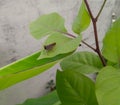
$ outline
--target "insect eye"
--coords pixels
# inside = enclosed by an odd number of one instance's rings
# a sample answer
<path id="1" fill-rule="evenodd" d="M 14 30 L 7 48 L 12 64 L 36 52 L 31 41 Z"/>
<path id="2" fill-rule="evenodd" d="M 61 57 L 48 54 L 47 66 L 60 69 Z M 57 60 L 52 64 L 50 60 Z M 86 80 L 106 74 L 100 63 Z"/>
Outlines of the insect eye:
<path id="1" fill-rule="evenodd" d="M 56 44 L 57 43 L 52 43 L 48 45 L 46 45 L 45 44 L 44 49 L 49 51 L 50 50 L 54 49 L 53 48 Z"/>

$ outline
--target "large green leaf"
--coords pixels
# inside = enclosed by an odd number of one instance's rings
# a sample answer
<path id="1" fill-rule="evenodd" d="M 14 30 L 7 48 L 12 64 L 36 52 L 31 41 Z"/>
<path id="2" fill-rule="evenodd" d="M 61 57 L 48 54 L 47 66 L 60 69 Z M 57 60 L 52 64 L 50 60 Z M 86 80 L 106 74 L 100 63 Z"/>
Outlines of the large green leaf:
<path id="1" fill-rule="evenodd" d="M 51 67 L 55 64 L 55 62 L 53 63 L 54 62 L 50 63 L 37 67 L 32 68 L 28 70 L 20 72 L 13 74 L 11 74 L 3 76 L 0 77 L 0 90 L 4 89 L 10 86 L 22 81 L 37 75 L 45 71 Z"/>
<path id="2" fill-rule="evenodd" d="M 43 49 L 39 58 L 40 59 L 45 58 L 49 58 L 57 55 L 62 54 L 68 53 L 73 51 L 78 47 L 81 40 L 81 36 L 79 36 L 76 38 L 72 38 L 66 37 L 66 36 L 59 33 L 55 33 L 54 35 L 48 37 L 48 38 L 45 43 L 45 45 L 48 45 L 52 43 L 56 43 L 56 45 L 52 48 L 54 49 L 48 50 L 47 50 L 43 48 Z"/>
<path id="3" fill-rule="evenodd" d="M 23 104 L 18 104 L 21 105 L 60 105 L 60 102 L 56 91 L 54 91 L 42 97 L 34 99 L 30 99 L 26 100 Z"/>
<path id="4" fill-rule="evenodd" d="M 76 70 L 82 73 L 88 74 L 91 73 L 99 72 L 100 70 L 103 66 L 102 67 L 102 63 L 101 61 L 97 55 L 91 52 L 87 52 L 83 51 L 85 52 L 80 52 L 74 53 L 74 54 L 69 56 L 64 59 L 63 60 L 60 64 L 63 70 Z"/>
<path id="5" fill-rule="evenodd" d="M 108 60 L 115 63 L 120 63 L 120 19 L 119 19 L 115 21 L 110 28 L 106 34 L 106 35 L 103 41 L 103 50 L 102 48 L 103 52 L 103 56 Z"/>
<path id="6" fill-rule="evenodd" d="M 88 11 L 87 12 L 86 7 L 84 1 L 85 0 L 83 0 L 82 4 L 80 8 L 77 16 L 74 21 L 72 26 L 72 30 L 79 35 L 80 33 L 86 29 L 87 29 L 90 24 L 90 17 Z"/>
<path id="7" fill-rule="evenodd" d="M 35 53 L 24 58 L 10 64 L 1 68 L 0 69 L 0 76 L 2 76 L 15 73 L 24 71 L 32 68 L 35 67 L 43 65 L 52 61 L 53 60 L 47 59 L 45 59 L 37 60 L 38 56 L 39 58 L 40 52 L 36 52 L 38 53 Z"/>
<path id="8" fill-rule="evenodd" d="M 64 20 L 59 14 L 55 13 L 51 13 L 51 14 L 44 15 L 39 18 L 35 21 L 30 24 L 30 31 L 33 36 L 37 39 L 39 39 L 47 35 L 50 35 L 54 33 L 55 31 L 55 33 L 58 32 L 66 32 L 67 31 L 64 26 Z"/>
<path id="9" fill-rule="evenodd" d="M 25 58 L 15 62 L 0 69 L 0 90 L 4 89 L 8 87 L 24 80 L 28 79 L 41 73 L 44 71 L 48 70 L 51 67 L 59 61 L 57 60 L 59 60 L 68 55 L 70 54 L 59 55 L 49 59 L 45 59 L 37 60 L 37 59 L 39 55 L 39 53 L 36 53 L 30 56 L 26 57 Z"/>
<path id="10" fill-rule="evenodd" d="M 95 94 L 95 89 L 94 82 L 87 77 L 83 75 L 79 72 L 77 72 L 73 70 L 64 70 L 66 71 L 61 72 L 63 71 L 57 71 L 56 84 L 58 95 L 60 99 L 62 104 L 65 105 L 98 105 L 97 102 Z"/>
<path id="11" fill-rule="evenodd" d="M 112 67 L 108 66 L 109 67 L 106 67 L 102 69 L 97 77 L 96 84 L 96 94 L 98 101 L 99 105 L 120 105 L 120 70 L 118 69 L 116 69 Z"/>

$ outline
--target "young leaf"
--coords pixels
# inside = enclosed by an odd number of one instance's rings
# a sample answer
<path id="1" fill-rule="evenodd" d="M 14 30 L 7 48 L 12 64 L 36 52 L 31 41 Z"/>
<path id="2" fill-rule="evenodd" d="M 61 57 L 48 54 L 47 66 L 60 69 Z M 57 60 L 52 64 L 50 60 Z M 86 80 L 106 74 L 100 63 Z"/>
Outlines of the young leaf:
<path id="1" fill-rule="evenodd" d="M 96 94 L 98 101 L 99 105 L 120 105 L 120 70 L 117 69 L 109 66 L 107 67 L 106 67 L 102 69 L 97 77 L 96 84 Z"/>
<path id="2" fill-rule="evenodd" d="M 60 105 L 60 102 L 56 91 L 54 91 L 42 97 L 34 99 L 30 99 L 26 100 L 23 104 L 18 104 L 21 105 Z"/>
<path id="3" fill-rule="evenodd" d="M 65 105 L 98 105 L 97 102 L 95 94 L 95 91 L 94 82 L 87 77 L 83 75 L 79 72 L 77 72 L 73 70 L 66 70 L 62 72 L 61 71 L 57 71 L 56 84 L 58 95 L 60 99 L 62 104 Z"/>
<path id="4" fill-rule="evenodd" d="M 119 19 L 115 21 L 110 28 L 106 34 L 106 35 L 103 41 L 103 46 L 102 50 L 104 50 L 102 52 L 104 57 L 108 60 L 115 63 L 119 63 L 120 65 L 120 40 L 119 42 L 120 38 L 120 19 Z"/>
<path id="5" fill-rule="evenodd" d="M 76 52 L 78 53 L 74 53 L 74 54 L 69 56 L 64 59 L 63 60 L 60 64 L 62 69 L 64 70 L 68 70 L 66 69 L 71 70 L 75 70 L 79 72 L 87 74 L 92 73 L 99 72 L 100 70 L 103 66 L 102 67 L 102 63 L 101 61 L 97 55 L 91 52 Z"/>
<path id="6" fill-rule="evenodd" d="M 81 40 L 81 36 L 77 36 L 79 37 L 73 39 L 65 36 L 66 35 L 63 35 L 59 33 L 56 33 L 51 36 L 49 36 L 45 43 L 45 45 L 48 45 L 52 43 L 56 43 L 55 47 L 54 45 L 53 48 L 49 50 L 43 49 L 39 58 L 37 59 L 48 58 L 53 57 L 60 54 L 64 54 L 67 53 L 72 52 L 78 47 Z"/>
<path id="7" fill-rule="evenodd" d="M 42 16 L 35 21 L 30 24 L 30 31 L 33 36 L 37 39 L 39 39 L 47 35 L 51 35 L 52 34 L 60 31 L 61 32 L 66 32 L 67 31 L 65 27 L 64 26 L 64 20 L 59 14 L 55 13 L 50 13 L 52 14 L 44 15 Z"/>
<path id="8" fill-rule="evenodd" d="M 37 59 L 40 53 L 36 53 L 32 55 L 24 58 L 13 63 L 2 68 L 0 68 L 0 90 L 4 89 L 17 83 L 33 77 L 34 76 L 35 76 L 47 70 L 55 64 L 61 59 L 66 56 L 70 54 L 69 53 L 60 55 L 54 57 L 49 59 L 49 58 L 38 60 Z"/>
<path id="9" fill-rule="evenodd" d="M 90 17 L 88 11 L 87 12 L 86 7 L 84 1 L 84 0 L 83 1 L 77 16 L 74 21 L 72 26 L 72 30 L 79 35 L 80 35 L 81 32 L 88 28 L 89 24 L 90 26 L 90 20 L 91 22 Z"/>

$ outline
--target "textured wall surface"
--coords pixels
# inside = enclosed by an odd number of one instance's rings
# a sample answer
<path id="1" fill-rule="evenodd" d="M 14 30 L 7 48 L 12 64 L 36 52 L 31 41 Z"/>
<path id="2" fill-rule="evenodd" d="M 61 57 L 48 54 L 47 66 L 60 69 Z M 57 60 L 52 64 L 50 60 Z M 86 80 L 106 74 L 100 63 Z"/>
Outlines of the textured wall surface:
<path id="1" fill-rule="evenodd" d="M 76 15 L 82 0 L 0 0 L 0 67 L 1 67 L 23 57 L 32 53 L 39 50 L 41 48 L 41 44 L 42 42 L 38 40 L 36 40 L 30 35 L 29 30 L 29 23 L 39 17 L 40 15 L 52 12 L 59 12 L 66 20 L 66 26 L 70 32 L 71 30 L 70 24 L 72 24 L 72 22 Z M 33 78 L 18 84 L 0 92 L 0 105 L 14 105 L 18 103 L 22 103 L 25 99 L 30 98 L 37 97 L 42 95 L 49 91 L 45 89 L 46 84 L 50 79 L 54 79 L 55 75 L 55 68 L 50 69 L 52 70 L 46 72 L 41 75 L 37 76 Z M 100 41 L 100 44 L 104 35 L 111 22 L 111 17 L 112 11 L 113 5 L 114 7 L 115 0 L 108 0 L 106 5 L 100 17 L 98 24 L 98 29 Z M 89 0 L 90 5 L 94 14 L 95 16 L 100 8 L 101 3 L 102 5 L 103 0 Z M 94 46 L 93 31 L 91 26 L 87 31 L 88 32 L 85 32 L 83 37 L 85 38 L 87 42 Z M 87 49 L 86 46 L 82 46 L 79 50 L 82 50 Z M 119 15 L 118 11 L 117 14 Z"/>

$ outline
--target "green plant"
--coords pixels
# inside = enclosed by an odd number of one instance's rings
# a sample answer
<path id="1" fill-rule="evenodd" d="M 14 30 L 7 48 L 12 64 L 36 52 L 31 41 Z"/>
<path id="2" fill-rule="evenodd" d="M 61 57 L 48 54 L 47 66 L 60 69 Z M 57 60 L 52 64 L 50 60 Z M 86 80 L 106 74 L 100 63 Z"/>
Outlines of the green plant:
<path id="1" fill-rule="evenodd" d="M 57 92 L 55 91 L 53 92 L 52 92 L 42 97 L 41 97 L 34 99 L 29 99 L 24 102 L 24 104 L 18 104 L 21 105 L 49 105 L 47 104 L 52 105 L 59 105 L 60 103 L 58 95 L 57 97 Z"/>
<path id="2" fill-rule="evenodd" d="M 34 76 L 46 70 L 52 66 L 56 63 L 61 59 L 65 58 L 60 62 L 61 70 L 57 70 L 56 79 L 56 83 L 57 93 L 53 91 L 51 94 L 53 95 L 53 99 L 50 99 L 52 103 L 50 105 L 119 105 L 120 103 L 119 99 L 120 95 L 120 82 L 119 84 L 120 78 L 120 43 L 119 41 L 120 37 L 119 33 L 120 25 L 120 19 L 116 20 L 107 31 L 105 36 L 103 40 L 103 45 L 102 50 L 99 46 L 99 42 L 97 28 L 97 22 L 105 4 L 107 0 L 104 0 L 103 4 L 101 8 L 96 17 L 94 17 L 90 8 L 87 0 L 83 0 L 77 16 L 74 21 L 72 25 L 72 29 L 75 35 L 72 34 L 67 31 L 64 25 L 64 19 L 57 13 L 53 13 L 42 16 L 35 21 L 30 24 L 30 29 L 31 33 L 36 39 L 40 39 L 44 37 L 48 36 L 46 40 L 40 53 L 35 54 L 29 57 L 14 63 L 1 69 L 0 74 L 1 78 L 0 79 L 0 83 L 3 85 L 0 85 L 0 89 L 3 89 L 16 83 L 26 79 Z M 93 24 L 95 42 L 96 48 L 91 46 L 82 39 L 82 32 L 86 30 L 89 27 L 91 20 Z M 44 96 L 43 100 L 40 99 L 36 100 L 42 103 L 34 103 L 35 99 L 29 100 L 22 104 L 23 105 L 28 105 L 27 102 L 31 105 L 43 105 L 43 102 L 52 97 L 47 96 L 46 100 Z M 85 51 L 81 52 L 75 52 L 78 47 L 80 47 L 80 43 L 83 43 L 94 51 L 94 53 Z M 96 79 L 94 83 L 90 78 L 85 75 L 90 74 L 96 74 Z M 30 66 L 24 66 L 24 63 L 30 63 Z M 19 66 L 20 65 L 23 67 L 18 68 L 15 66 Z M 5 83 L 7 81 L 11 79 L 12 81 Z M 44 105 L 49 105 L 49 103 L 44 103 Z M 55 97 L 59 97 L 60 101 Z M 53 101 L 55 98 L 58 100 Z M 24 76 L 24 78 L 20 77 Z"/>
<path id="3" fill-rule="evenodd" d="M 39 58 L 39 59 L 44 58 L 49 58 L 54 56 L 58 54 L 61 54 L 70 52 L 74 51 L 75 53 L 74 53 L 62 60 L 60 64 L 62 69 L 57 71 L 56 79 L 56 83 L 57 91 L 59 97 L 62 105 L 105 105 L 107 104 L 112 105 L 116 105 L 120 104 L 119 97 L 120 90 L 119 85 L 119 78 L 120 52 L 119 47 L 120 49 L 120 43 L 119 41 L 120 37 L 119 33 L 120 23 L 120 19 L 113 23 L 106 34 L 103 40 L 103 45 L 102 50 L 100 49 L 97 29 L 97 22 L 100 15 L 107 0 L 104 0 L 103 4 L 101 8 L 96 17 L 94 17 L 87 1 L 88 0 L 83 0 L 83 1 L 77 16 L 72 25 L 72 29 L 75 34 L 77 34 L 77 36 L 70 33 L 65 29 L 64 24 L 63 18 L 56 13 L 48 14 L 49 15 L 44 15 L 30 25 L 31 32 L 34 37 L 38 39 L 46 35 L 50 35 L 49 36 L 45 42 L 45 45 L 49 46 L 53 43 L 56 43 L 55 44 L 50 50 L 46 50 L 45 48 L 42 49 L 42 53 Z M 95 41 L 96 48 L 94 48 L 84 41 L 83 41 L 81 37 L 82 32 L 86 30 L 90 23 L 91 20 L 93 24 L 93 25 Z M 76 50 L 80 43 L 80 42 L 86 45 L 94 51 L 95 53 L 83 51 L 83 52 L 75 52 L 75 48 Z M 97 73 L 95 82 L 94 82 L 89 78 L 85 75 L 87 74 L 91 74 L 92 73 Z M 70 42 L 67 41 L 69 38 Z M 65 42 L 64 44 L 63 46 L 63 42 Z"/>

